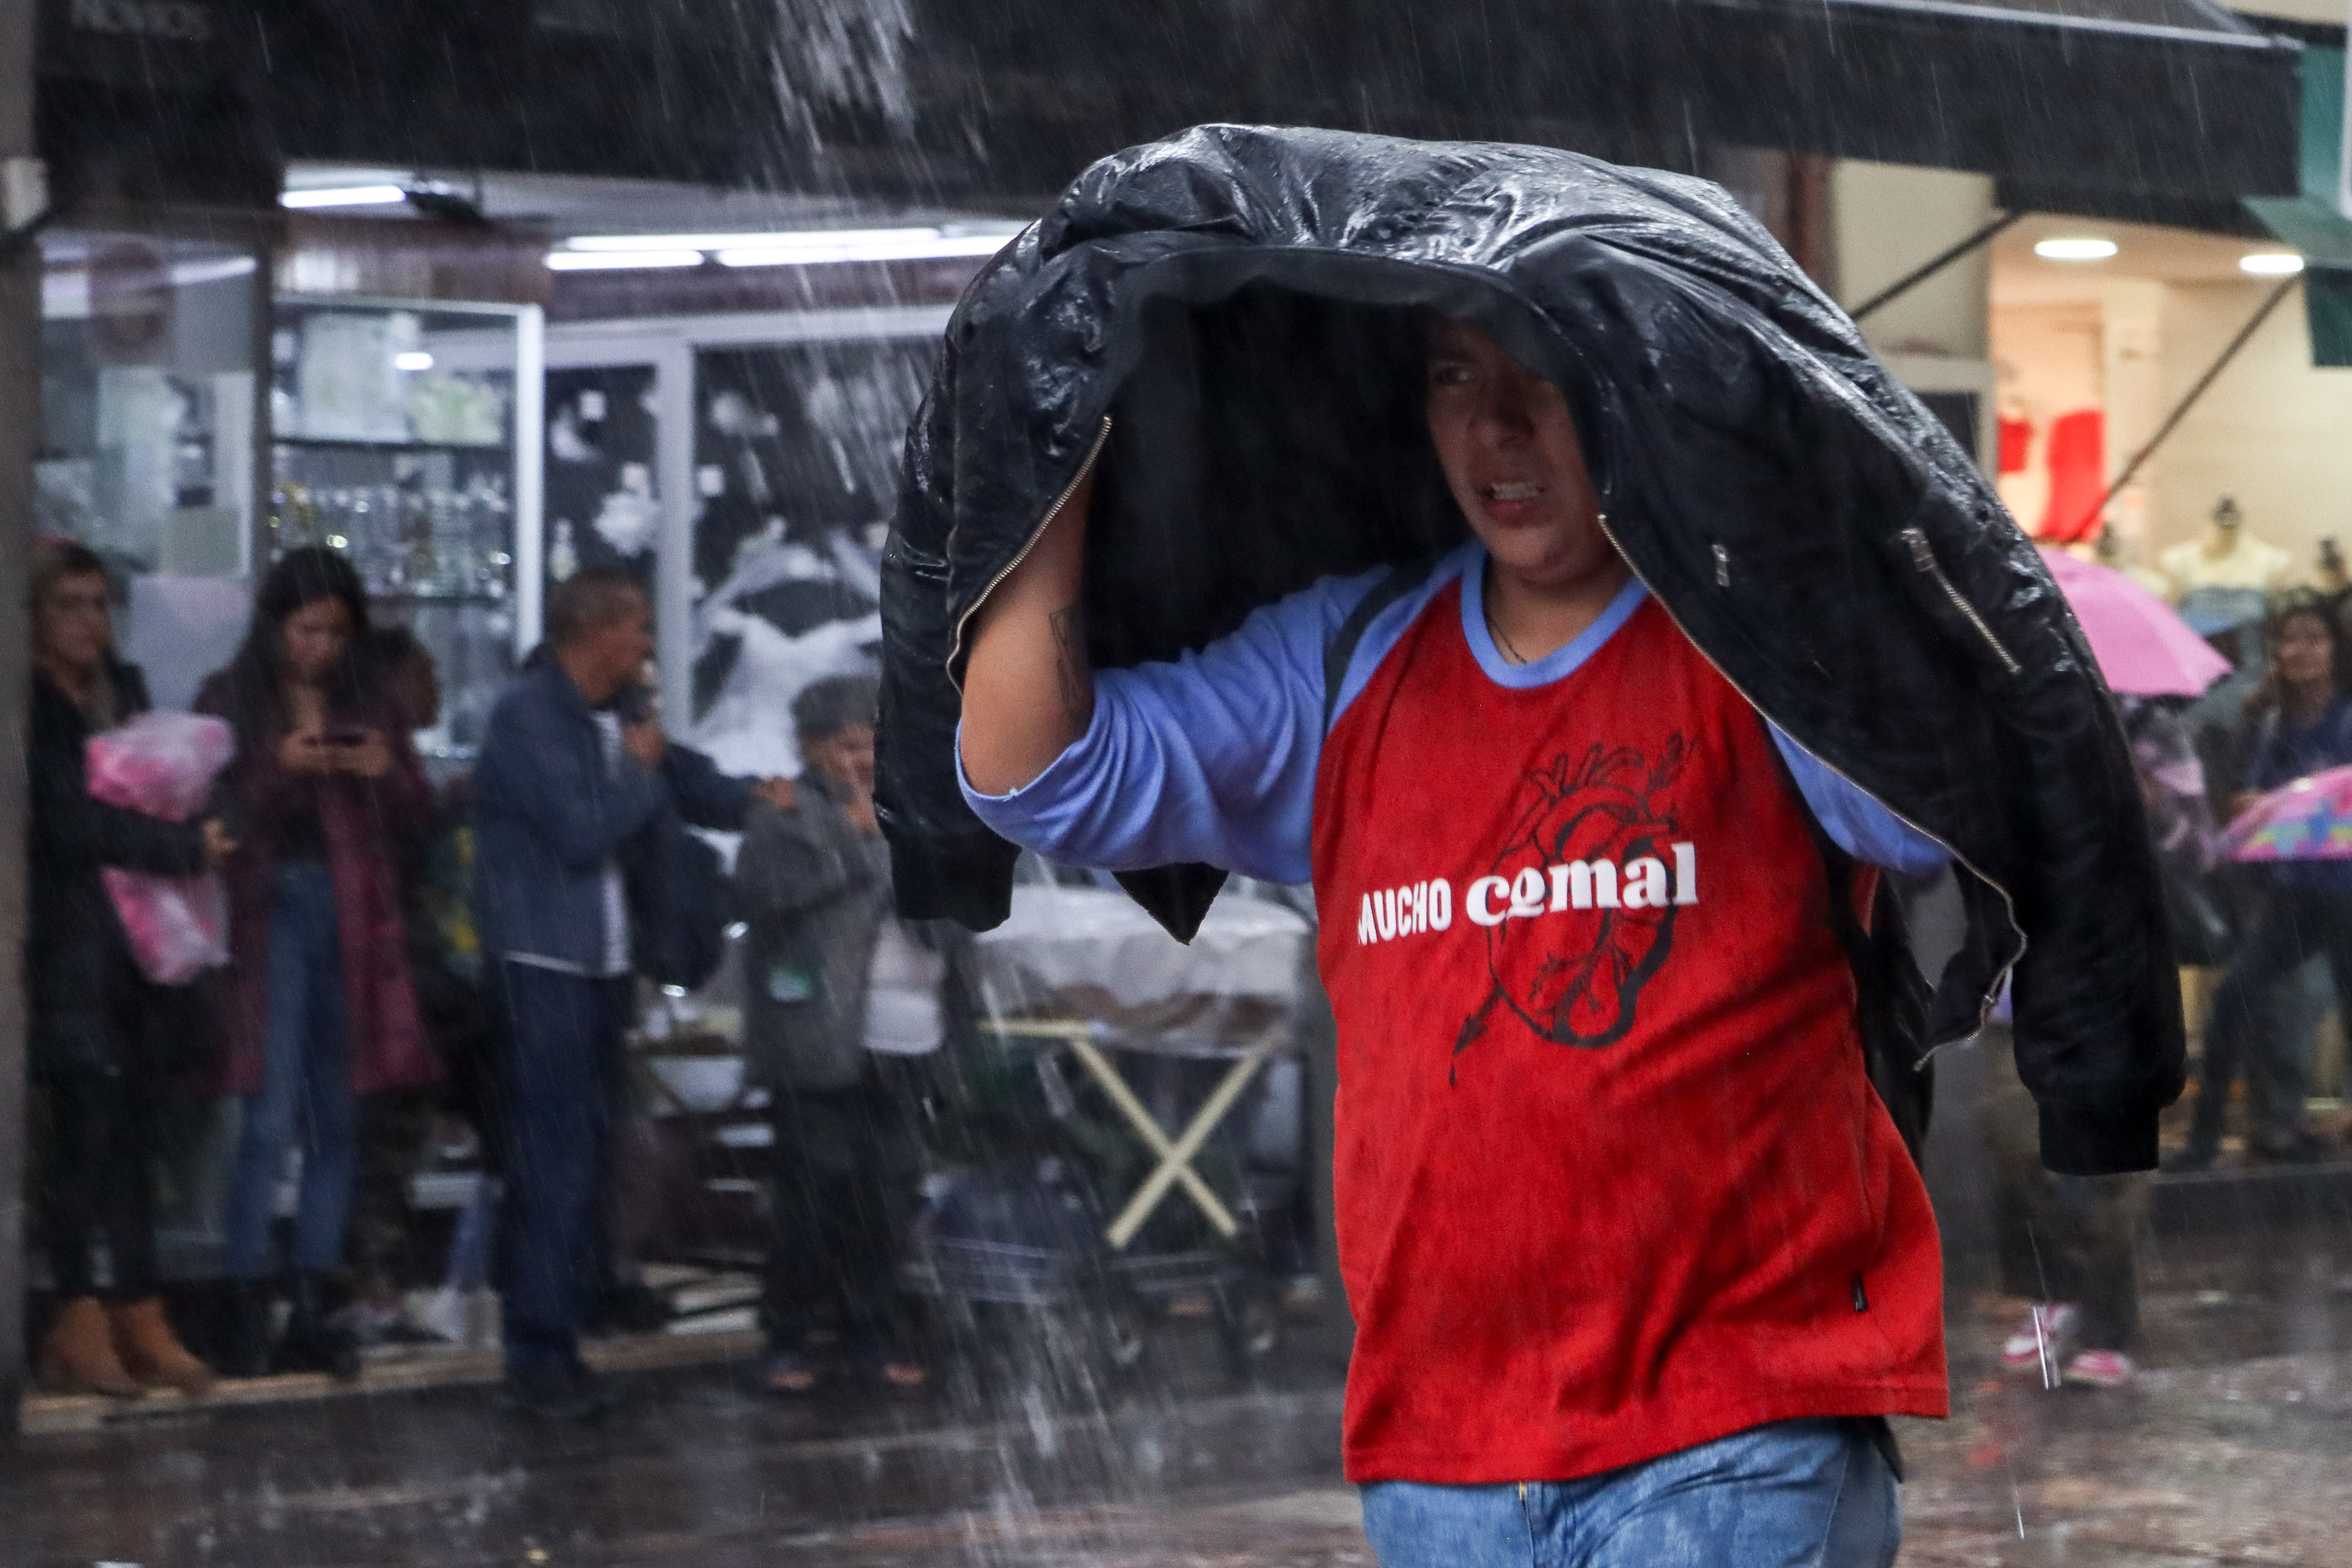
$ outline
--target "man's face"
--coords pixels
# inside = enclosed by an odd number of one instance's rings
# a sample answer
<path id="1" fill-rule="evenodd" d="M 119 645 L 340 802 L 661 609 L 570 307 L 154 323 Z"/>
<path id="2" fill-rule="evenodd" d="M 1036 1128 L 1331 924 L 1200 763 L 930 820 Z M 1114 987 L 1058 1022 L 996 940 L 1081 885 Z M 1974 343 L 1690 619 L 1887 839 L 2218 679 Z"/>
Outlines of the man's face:
<path id="1" fill-rule="evenodd" d="M 869 725 L 854 725 L 804 744 L 803 751 L 807 764 L 854 802 L 870 801 L 875 788 L 875 729 Z"/>
<path id="2" fill-rule="evenodd" d="M 641 596 L 634 596 L 621 615 L 582 634 L 581 648 L 591 667 L 614 691 L 638 685 L 654 648 L 648 607 Z"/>
<path id="3" fill-rule="evenodd" d="M 1427 365 L 1426 408 L 1432 435 L 1452 493 L 1470 527 L 1503 571 L 1540 584 L 1572 583 L 1597 569 L 1614 556 L 1614 548 L 1600 526 L 1598 503 L 1565 396 L 1554 384 L 1517 364 L 1481 327 L 1446 320 L 1432 332 Z"/>

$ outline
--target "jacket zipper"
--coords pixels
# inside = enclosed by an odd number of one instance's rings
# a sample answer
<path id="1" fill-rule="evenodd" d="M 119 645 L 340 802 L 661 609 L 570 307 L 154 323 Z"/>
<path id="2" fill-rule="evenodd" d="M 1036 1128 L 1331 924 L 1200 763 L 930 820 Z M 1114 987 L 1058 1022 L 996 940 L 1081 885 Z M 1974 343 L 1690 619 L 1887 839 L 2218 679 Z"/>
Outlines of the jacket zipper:
<path id="1" fill-rule="evenodd" d="M 1954 605 L 1990 647 L 2009 675 L 2015 676 L 2021 672 L 2021 666 L 2006 649 L 1973 605 L 1964 598 L 1942 570 L 1923 531 L 1916 526 L 1902 530 L 1899 536 L 1908 546 L 1916 569 L 1932 578 Z"/>
<path id="2" fill-rule="evenodd" d="M 1077 471 L 1066 484 L 1013 557 L 992 577 L 979 596 L 958 620 L 946 670 L 952 686 L 961 697 L 961 686 L 955 674 L 960 663 L 969 623 L 998 585 L 1020 565 L 1089 474 L 1107 442 L 1112 425 L 1112 416 L 1104 415 L 1096 437 Z"/>
<path id="3" fill-rule="evenodd" d="M 1600 527 L 1637 580 L 1643 581 L 1645 589 L 1685 637 L 1759 715 L 1786 736 L 1806 755 L 1888 813 L 1890 816 L 1941 848 L 1948 856 L 2000 895 L 2009 924 L 2017 944 L 2014 953 L 1998 969 L 1980 1004 L 1979 1025 L 1979 1030 L 1989 1022 L 2007 976 L 2026 951 L 2027 942 L 2016 921 L 2014 900 L 2003 886 L 1982 871 L 1942 838 L 1902 815 L 1794 736 L 1785 726 L 1780 726 L 1696 638 L 1691 637 L 1679 617 L 1650 586 L 1622 548 L 1604 512 L 1599 519 Z M 1921 1054 L 1920 1062 L 1924 1062 L 1936 1047 L 1932 1046 Z M 1987 640 L 1991 640 L 1990 630 L 1986 629 Z M 1918 531 L 1906 530 L 1906 534 Z M 1992 644 L 1999 650 L 1998 641 Z"/>

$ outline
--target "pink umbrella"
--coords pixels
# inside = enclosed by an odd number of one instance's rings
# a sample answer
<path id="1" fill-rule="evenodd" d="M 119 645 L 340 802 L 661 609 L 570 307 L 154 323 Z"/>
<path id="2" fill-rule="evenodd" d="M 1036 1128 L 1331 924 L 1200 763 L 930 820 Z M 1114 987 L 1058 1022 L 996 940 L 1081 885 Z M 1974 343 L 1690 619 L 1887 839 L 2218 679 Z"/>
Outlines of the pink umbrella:
<path id="1" fill-rule="evenodd" d="M 2352 858 L 2352 767 L 2338 767 L 2296 780 L 2259 798 L 2229 825 L 2225 837 L 2232 859 L 2242 863 Z"/>
<path id="2" fill-rule="evenodd" d="M 2043 556 L 2088 639 L 2109 688 L 2117 694 L 2142 696 L 2199 696 L 2232 667 L 2162 601 L 2123 574 L 2059 551 L 2043 551 Z"/>

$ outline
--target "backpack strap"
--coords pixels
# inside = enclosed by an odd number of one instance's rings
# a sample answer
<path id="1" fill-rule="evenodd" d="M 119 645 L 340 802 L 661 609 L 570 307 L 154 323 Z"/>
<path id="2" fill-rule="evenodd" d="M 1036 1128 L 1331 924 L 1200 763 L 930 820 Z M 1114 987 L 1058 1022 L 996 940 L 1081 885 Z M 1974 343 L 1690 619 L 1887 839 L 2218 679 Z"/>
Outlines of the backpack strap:
<path id="1" fill-rule="evenodd" d="M 1368 592 L 1335 631 L 1324 652 L 1325 686 L 1323 728 L 1327 734 L 1334 719 L 1340 690 L 1352 660 L 1370 626 L 1381 614 L 1423 584 L 1440 558 L 1439 552 L 1394 565 Z"/>

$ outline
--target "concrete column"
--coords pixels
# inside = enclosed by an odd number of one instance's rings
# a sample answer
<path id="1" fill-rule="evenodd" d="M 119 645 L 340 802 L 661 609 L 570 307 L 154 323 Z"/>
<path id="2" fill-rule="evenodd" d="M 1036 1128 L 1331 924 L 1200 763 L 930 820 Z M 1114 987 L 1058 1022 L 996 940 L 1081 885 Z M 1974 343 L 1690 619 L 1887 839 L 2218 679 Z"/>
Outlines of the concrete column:
<path id="1" fill-rule="evenodd" d="M 25 931 L 26 768 L 25 740 L 28 683 L 25 574 L 33 511 L 33 463 L 39 430 L 40 260 L 37 247 L 25 246 L 0 257 L 0 1442 L 14 1439 L 25 1383 L 24 1287 L 26 1101 L 26 1023 L 20 958 Z M 0 0 L 0 160 L 33 154 L 35 0 Z"/>
<path id="2" fill-rule="evenodd" d="M 2152 437 L 2168 410 L 2163 397 L 2162 319 L 2164 310 L 2164 284 L 2149 279 L 2112 279 L 2105 281 L 2102 304 L 2101 359 L 2105 421 L 2105 476 L 2110 485 Z M 2151 536 L 2152 492 L 2161 456 L 2146 464 L 2108 507 L 2106 520 L 2122 541 L 2128 559 L 2152 563 L 2155 554 Z"/>
<path id="3" fill-rule="evenodd" d="M 1865 300 L 1985 226 L 1995 215 L 1992 181 L 1987 176 L 1908 166 L 1842 160 L 1830 181 L 1838 297 L 1849 308 Z M 1957 261 L 1874 313 L 1862 325 L 1865 338 L 1880 354 L 1980 362 L 1988 358 L 1990 250 L 1985 247 Z"/>

